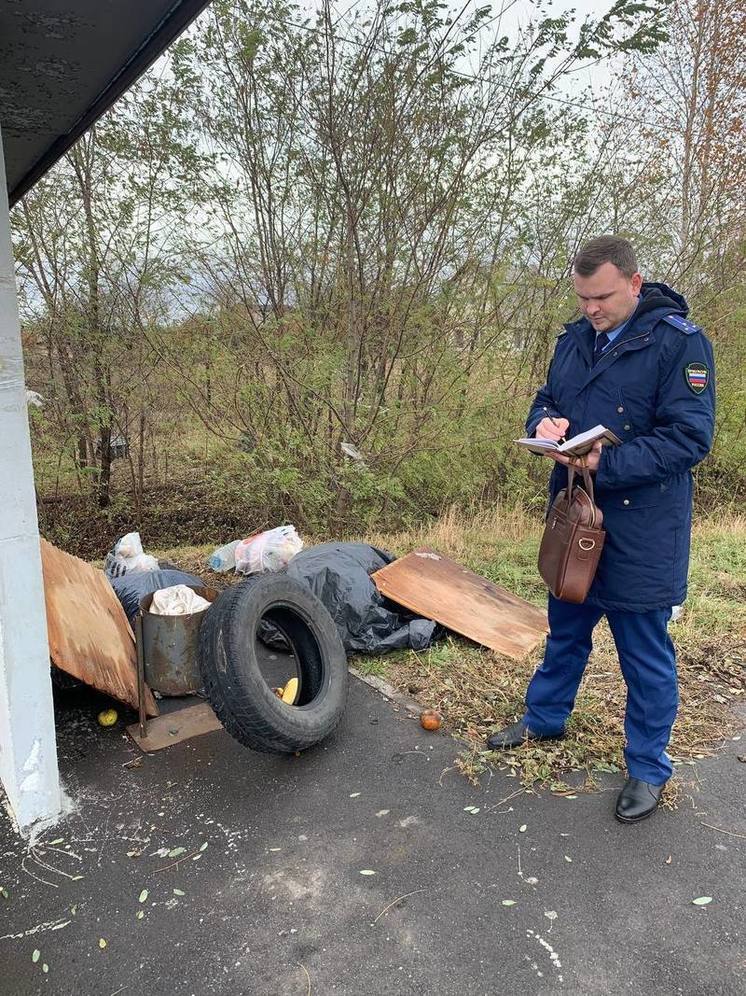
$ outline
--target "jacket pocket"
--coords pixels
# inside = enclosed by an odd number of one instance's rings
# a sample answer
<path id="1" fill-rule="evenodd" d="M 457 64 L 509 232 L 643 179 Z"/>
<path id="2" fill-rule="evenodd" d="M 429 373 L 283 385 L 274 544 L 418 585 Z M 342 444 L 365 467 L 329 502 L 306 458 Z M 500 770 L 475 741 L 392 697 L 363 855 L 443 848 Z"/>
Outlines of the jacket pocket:
<path id="1" fill-rule="evenodd" d="M 671 496 L 671 490 L 668 482 L 663 482 L 610 491 L 598 493 L 598 503 L 601 508 L 613 508 L 632 512 L 638 509 L 655 507 L 668 504 Z"/>

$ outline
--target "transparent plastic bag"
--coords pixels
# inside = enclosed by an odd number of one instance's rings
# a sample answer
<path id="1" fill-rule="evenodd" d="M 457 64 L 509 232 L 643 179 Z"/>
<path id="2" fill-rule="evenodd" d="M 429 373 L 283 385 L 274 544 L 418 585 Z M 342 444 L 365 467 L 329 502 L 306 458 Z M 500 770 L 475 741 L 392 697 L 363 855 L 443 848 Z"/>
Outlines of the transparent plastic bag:
<path id="1" fill-rule="evenodd" d="M 247 574 L 252 574 L 278 571 L 285 567 L 295 555 L 303 549 L 303 542 L 292 525 L 287 525 L 268 530 L 247 538 L 239 543 L 235 551 L 236 572 Z"/>
<path id="2" fill-rule="evenodd" d="M 112 550 L 106 555 L 104 569 L 109 578 L 121 577 L 128 573 L 153 571 L 159 569 L 157 558 L 144 553 L 139 532 L 135 531 L 122 536 L 115 544 Z"/>

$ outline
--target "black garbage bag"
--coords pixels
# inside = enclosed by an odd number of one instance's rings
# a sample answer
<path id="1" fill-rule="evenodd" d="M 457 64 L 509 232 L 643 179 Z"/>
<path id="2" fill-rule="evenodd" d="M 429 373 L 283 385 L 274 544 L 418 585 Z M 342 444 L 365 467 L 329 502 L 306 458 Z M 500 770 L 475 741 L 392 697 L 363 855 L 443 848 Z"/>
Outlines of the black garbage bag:
<path id="1" fill-rule="evenodd" d="M 129 572 L 120 577 L 109 579 L 113 589 L 122 604 L 130 622 L 135 618 L 139 609 L 140 601 L 147 595 L 159 590 L 180 584 L 199 587 L 203 586 L 203 582 L 199 577 L 177 569 L 163 569 L 157 571 L 135 572 Z"/>
<path id="2" fill-rule="evenodd" d="M 436 622 L 415 616 L 385 599 L 370 578 L 370 574 L 395 560 L 391 555 L 372 546 L 360 543 L 337 543 L 329 542 L 312 547 L 297 554 L 286 567 L 286 574 L 309 587 L 331 614 L 348 655 L 356 653 L 379 654 L 401 648 L 425 649 L 432 642 L 438 629 Z M 279 634 L 273 634 L 266 623 L 259 631 L 260 638 L 271 645 L 280 647 Z"/>

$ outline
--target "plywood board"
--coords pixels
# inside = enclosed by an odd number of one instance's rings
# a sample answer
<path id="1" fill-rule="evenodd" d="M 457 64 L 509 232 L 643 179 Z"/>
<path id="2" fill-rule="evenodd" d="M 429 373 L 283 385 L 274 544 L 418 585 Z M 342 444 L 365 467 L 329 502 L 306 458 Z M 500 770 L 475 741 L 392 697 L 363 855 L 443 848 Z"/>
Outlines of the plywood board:
<path id="1" fill-rule="evenodd" d="M 134 637 L 123 608 L 104 573 L 42 539 L 41 551 L 50 656 L 55 665 L 65 672 L 122 702 L 137 709 L 137 661 Z M 146 688 L 146 712 L 157 717 L 159 710 L 151 692 Z"/>
<path id="2" fill-rule="evenodd" d="M 198 704 L 165 714 L 153 720 L 149 720 L 146 726 L 146 737 L 140 737 L 139 723 L 127 727 L 128 733 L 144 752 L 152 752 L 196 736 L 222 729 L 222 725 L 208 703 L 202 701 Z"/>
<path id="3" fill-rule="evenodd" d="M 420 615 L 432 620 L 480 644 L 517 660 L 540 644 L 548 630 L 546 612 L 540 609 L 429 548 L 421 548 L 373 573 L 372 578 L 381 594 L 392 601 Z"/>

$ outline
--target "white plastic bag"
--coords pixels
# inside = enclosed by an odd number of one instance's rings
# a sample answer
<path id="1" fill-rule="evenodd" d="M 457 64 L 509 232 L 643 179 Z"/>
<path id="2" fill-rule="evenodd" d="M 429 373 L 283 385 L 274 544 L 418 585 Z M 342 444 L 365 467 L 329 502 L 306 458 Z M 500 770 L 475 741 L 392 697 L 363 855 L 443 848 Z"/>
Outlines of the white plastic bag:
<path id="1" fill-rule="evenodd" d="M 153 595 L 149 611 L 153 614 L 168 616 L 189 615 L 203 612 L 212 604 L 186 585 L 180 584 L 161 589 L 156 591 Z"/>
<path id="2" fill-rule="evenodd" d="M 293 557 L 303 549 L 303 542 L 292 525 L 287 525 L 268 530 L 241 541 L 236 548 L 235 555 L 236 571 L 245 574 L 252 574 L 277 571 L 285 567 Z"/>
<path id="3" fill-rule="evenodd" d="M 120 577 L 127 573 L 154 571 L 159 569 L 157 558 L 144 553 L 139 532 L 135 531 L 123 536 L 116 542 L 112 551 L 107 554 L 105 561 L 105 572 L 111 578 Z"/>

